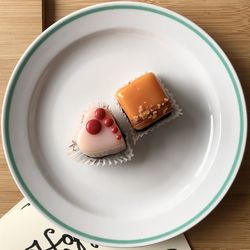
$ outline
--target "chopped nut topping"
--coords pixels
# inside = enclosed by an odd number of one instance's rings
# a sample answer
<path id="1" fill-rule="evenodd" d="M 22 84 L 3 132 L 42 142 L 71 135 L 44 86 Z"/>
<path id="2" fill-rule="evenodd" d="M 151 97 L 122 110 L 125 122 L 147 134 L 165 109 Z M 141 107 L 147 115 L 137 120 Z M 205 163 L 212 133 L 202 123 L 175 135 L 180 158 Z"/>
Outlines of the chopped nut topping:
<path id="1" fill-rule="evenodd" d="M 157 116 L 157 114 L 153 114 L 152 119 L 155 119 Z"/>
<path id="2" fill-rule="evenodd" d="M 136 122 L 137 120 L 138 122 L 139 118 L 138 116 L 134 116 L 133 118 Z"/>
<path id="3" fill-rule="evenodd" d="M 143 111 L 143 108 L 141 104 L 138 109 L 138 111 L 139 113 Z"/>
<path id="4" fill-rule="evenodd" d="M 166 113 L 168 111 L 168 107 L 166 107 L 163 112 Z"/>
<path id="5" fill-rule="evenodd" d="M 133 117 L 133 118 L 136 122 L 148 119 L 153 119 L 153 120 L 157 118 L 158 114 L 158 112 L 161 112 L 166 113 L 169 109 L 169 107 L 167 107 L 166 102 L 169 100 L 166 98 L 164 98 L 164 102 L 159 103 L 155 105 L 151 105 L 147 106 L 140 105 L 138 108 L 138 115 Z M 159 110 L 163 107 L 164 107 L 164 109 L 163 111 Z M 145 100 L 143 103 L 146 104 Z"/>

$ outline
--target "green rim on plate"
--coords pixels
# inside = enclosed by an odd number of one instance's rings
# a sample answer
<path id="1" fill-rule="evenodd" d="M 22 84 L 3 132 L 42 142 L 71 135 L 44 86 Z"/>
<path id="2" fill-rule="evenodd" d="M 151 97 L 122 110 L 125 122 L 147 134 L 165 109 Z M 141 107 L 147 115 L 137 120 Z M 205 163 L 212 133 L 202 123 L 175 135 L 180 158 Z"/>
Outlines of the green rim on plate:
<path id="1" fill-rule="evenodd" d="M 232 182 L 241 162 L 246 139 L 246 112 L 244 99 L 239 81 L 231 65 L 226 57 L 216 44 L 211 37 L 210 37 L 193 23 L 180 16 L 162 8 L 147 4 L 139 3 L 126 3 L 114 3 L 104 4 L 81 10 L 67 17 L 56 23 L 50 28 L 39 36 L 37 40 L 33 43 L 21 59 L 13 73 L 12 77 L 9 83 L 5 98 L 3 109 L 2 125 L 3 133 L 3 142 L 7 159 L 10 167 L 15 178 L 22 190 L 35 206 L 39 208 L 44 214 L 67 230 L 68 230 L 89 240 L 105 243 L 124 245 L 142 244 L 162 240 L 181 233 L 199 221 L 209 213 L 218 203 L 222 198 Z M 224 66 L 233 85 L 238 104 L 240 120 L 240 131 L 237 149 L 231 169 L 225 181 L 213 199 L 198 213 L 187 221 L 175 228 L 162 234 L 146 238 L 127 240 L 108 239 L 88 234 L 71 227 L 72 226 L 67 225 L 52 214 L 36 199 L 25 183 L 17 167 L 11 146 L 9 132 L 9 124 L 10 110 L 13 94 L 18 80 L 25 66 L 31 57 L 41 44 L 42 44 L 54 33 L 66 25 L 75 20 L 82 17 L 93 13 L 110 10 L 114 10 L 115 9 L 131 9 L 149 12 L 157 14 L 173 20 L 184 26 L 193 32 L 203 40 L 217 56 L 218 58 Z"/>

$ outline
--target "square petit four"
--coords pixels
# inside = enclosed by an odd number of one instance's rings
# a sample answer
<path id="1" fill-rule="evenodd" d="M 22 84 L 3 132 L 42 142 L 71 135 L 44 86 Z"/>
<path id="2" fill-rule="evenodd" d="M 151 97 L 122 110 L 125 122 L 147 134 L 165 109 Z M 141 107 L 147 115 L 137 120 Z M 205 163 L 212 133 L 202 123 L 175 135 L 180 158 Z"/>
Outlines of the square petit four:
<path id="1" fill-rule="evenodd" d="M 160 83 L 157 77 L 151 72 L 143 75 L 121 88 L 116 92 L 116 97 L 123 111 L 126 115 L 130 122 L 132 127 L 136 130 L 143 130 L 149 127 L 157 121 L 170 115 L 173 109 L 171 101 L 169 97 L 165 92 Z"/>

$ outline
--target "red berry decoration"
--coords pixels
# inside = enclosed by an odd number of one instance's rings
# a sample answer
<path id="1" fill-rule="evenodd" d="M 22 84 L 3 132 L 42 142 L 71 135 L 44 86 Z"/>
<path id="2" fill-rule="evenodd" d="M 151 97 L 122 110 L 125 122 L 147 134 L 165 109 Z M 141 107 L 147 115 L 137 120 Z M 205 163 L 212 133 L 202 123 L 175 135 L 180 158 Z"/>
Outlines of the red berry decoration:
<path id="1" fill-rule="evenodd" d="M 113 119 L 109 118 L 105 118 L 104 121 L 105 126 L 107 127 L 111 127 L 112 126 L 114 122 L 113 123 Z"/>
<path id="2" fill-rule="evenodd" d="M 90 120 L 89 120 L 86 125 L 86 129 L 89 133 L 93 135 L 98 134 L 101 130 L 102 126 L 100 122 L 98 120 L 94 119 Z"/>
<path id="3" fill-rule="evenodd" d="M 106 115 L 106 113 L 104 109 L 102 108 L 97 108 L 95 111 L 95 117 L 99 120 L 105 119 L 104 118 Z"/>
<path id="4" fill-rule="evenodd" d="M 118 131 L 118 129 L 115 125 L 111 127 L 113 128 L 111 129 L 112 133 L 117 133 Z"/>
<path id="5" fill-rule="evenodd" d="M 122 138 L 121 134 L 117 134 L 116 137 L 117 140 L 120 140 Z"/>

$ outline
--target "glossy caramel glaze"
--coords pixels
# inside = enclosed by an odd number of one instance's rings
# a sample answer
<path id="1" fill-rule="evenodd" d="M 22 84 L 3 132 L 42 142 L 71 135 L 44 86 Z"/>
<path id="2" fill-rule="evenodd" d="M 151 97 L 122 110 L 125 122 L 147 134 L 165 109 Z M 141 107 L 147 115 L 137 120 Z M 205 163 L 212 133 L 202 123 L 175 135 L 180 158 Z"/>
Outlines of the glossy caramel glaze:
<path id="1" fill-rule="evenodd" d="M 123 110 L 127 116 L 131 123 L 134 129 L 139 130 L 144 129 L 163 117 L 170 114 L 172 111 L 172 106 L 170 98 L 166 94 L 160 84 L 158 79 L 152 72 L 147 73 L 131 82 L 116 92 L 116 97 Z"/>

